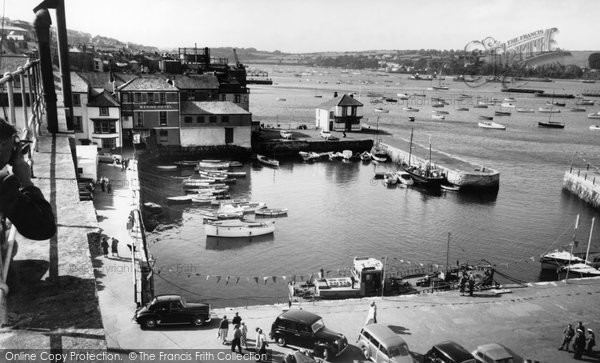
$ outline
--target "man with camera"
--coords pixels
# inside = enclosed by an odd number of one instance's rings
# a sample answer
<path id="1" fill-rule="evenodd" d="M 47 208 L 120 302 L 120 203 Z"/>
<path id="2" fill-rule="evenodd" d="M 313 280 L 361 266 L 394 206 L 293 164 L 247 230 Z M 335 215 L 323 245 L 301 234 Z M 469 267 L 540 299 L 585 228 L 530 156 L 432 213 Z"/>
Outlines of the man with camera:
<path id="1" fill-rule="evenodd" d="M 34 186 L 31 180 L 31 168 L 23 156 L 29 152 L 30 140 L 20 140 L 15 128 L 0 117 L 0 219 L 1 223 L 0 230 L 0 244 L 4 241 L 7 228 L 6 219 L 10 221 L 21 235 L 31 240 L 43 240 L 51 238 L 56 232 L 55 218 L 51 206 L 38 188 Z"/>

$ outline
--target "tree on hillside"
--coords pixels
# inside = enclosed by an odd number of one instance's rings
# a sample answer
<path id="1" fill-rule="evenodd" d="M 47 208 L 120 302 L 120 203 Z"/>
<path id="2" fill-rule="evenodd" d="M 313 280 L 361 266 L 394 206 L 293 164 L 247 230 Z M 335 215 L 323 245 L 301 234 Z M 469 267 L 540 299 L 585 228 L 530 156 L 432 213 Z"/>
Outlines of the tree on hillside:
<path id="1" fill-rule="evenodd" d="M 589 67 L 593 69 L 600 69 L 600 53 L 591 53 L 588 59 Z"/>

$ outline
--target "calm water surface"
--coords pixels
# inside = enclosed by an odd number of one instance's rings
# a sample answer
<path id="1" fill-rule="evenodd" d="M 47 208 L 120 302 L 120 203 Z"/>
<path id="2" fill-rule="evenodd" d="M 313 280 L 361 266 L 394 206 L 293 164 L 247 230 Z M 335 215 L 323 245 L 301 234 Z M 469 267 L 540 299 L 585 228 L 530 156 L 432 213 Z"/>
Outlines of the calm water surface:
<path id="1" fill-rule="evenodd" d="M 314 125 L 314 107 L 329 99 L 335 92 L 356 92 L 356 97 L 364 104 L 365 124 L 387 131 L 384 141 L 406 149 L 410 127 L 414 127 L 415 141 L 426 145 L 430 137 L 435 148 L 499 170 L 501 174 L 498 194 L 464 194 L 446 193 L 432 195 L 416 189 L 389 189 L 373 179 L 374 165 L 331 161 L 308 164 L 295 160 L 282 160 L 279 170 L 248 163 L 242 169 L 249 175 L 232 186 L 232 196 L 266 202 L 269 207 L 290 209 L 287 218 L 277 218 L 275 235 L 249 239 L 221 239 L 205 237 L 200 210 L 207 206 L 170 206 L 155 230 L 148 234 L 151 251 L 161 272 L 156 281 L 156 293 L 181 293 L 189 299 L 210 301 L 215 307 L 287 301 L 286 280 L 295 275 L 305 279 L 322 268 L 334 275 L 348 267 L 354 256 L 388 257 L 389 264 L 403 269 L 418 264 L 445 264 L 448 232 L 451 236 L 449 260 L 475 263 L 484 258 L 497 265 L 499 270 L 519 279 L 533 281 L 541 279 L 537 256 L 552 246 L 558 247 L 568 243 L 572 237 L 575 215 L 582 214 L 578 239 L 587 242 L 591 219 L 599 213 L 562 189 L 562 178 L 576 151 L 575 164 L 585 168 L 586 160 L 600 166 L 600 133 L 590 131 L 587 113 L 598 111 L 598 106 L 586 107 L 587 112 L 569 112 L 576 100 L 564 100 L 568 105 L 551 118 L 567 123 L 563 130 L 537 128 L 538 120 L 547 120 L 550 115 L 537 112 L 550 99 L 536 98 L 528 94 L 508 94 L 499 92 L 501 84 L 489 84 L 475 89 L 449 79 L 450 91 L 431 91 L 429 82 L 408 81 L 406 75 L 388 75 L 373 72 L 343 73 L 339 70 L 296 68 L 266 68 L 275 82 L 274 86 L 256 86 L 251 89 L 251 111 L 255 120 L 282 125 L 301 123 Z M 477 97 L 502 99 L 511 96 L 517 98 L 517 107 L 535 108 L 535 114 L 514 113 L 509 117 L 494 117 L 495 121 L 507 125 L 507 131 L 484 130 L 477 127 L 478 115 L 490 115 L 501 108 L 472 109 Z M 163 203 L 165 197 L 183 194 L 180 181 L 151 170 L 141 174 L 144 200 Z M 367 92 L 376 92 L 395 97 L 397 93 L 426 93 L 428 97 L 409 104 L 421 108 L 414 123 L 407 122 L 408 114 L 402 110 L 406 103 L 382 105 L 391 113 L 375 114 Z M 598 85 L 566 80 L 550 83 L 532 83 L 520 86 L 543 89 L 549 92 L 577 94 Z M 431 96 L 444 97 L 453 104 L 444 108 L 450 112 L 445 121 L 430 120 L 431 108 L 428 103 Z M 600 234 L 592 237 L 592 250 L 600 250 Z M 457 98 L 462 93 L 474 96 L 458 103 Z M 469 112 L 456 112 L 458 106 L 471 108 Z"/>

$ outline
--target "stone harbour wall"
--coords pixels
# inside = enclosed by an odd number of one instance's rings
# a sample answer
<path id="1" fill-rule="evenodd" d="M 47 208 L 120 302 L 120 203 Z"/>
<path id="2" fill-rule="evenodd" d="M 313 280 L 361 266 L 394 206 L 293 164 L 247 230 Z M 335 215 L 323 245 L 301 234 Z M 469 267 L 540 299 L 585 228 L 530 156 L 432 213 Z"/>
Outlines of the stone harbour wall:
<path id="1" fill-rule="evenodd" d="M 499 185 L 500 173 L 496 170 L 490 168 L 473 166 L 473 170 L 462 170 L 450 168 L 436 163 L 435 165 L 445 172 L 448 181 L 453 184 L 460 186 L 462 190 L 467 189 L 498 189 Z M 391 160 L 397 163 L 408 162 L 409 153 L 395 147 L 382 143 L 381 145 L 386 151 Z M 412 155 L 411 158 L 411 164 L 427 164 L 428 160 Z M 461 159 L 452 157 L 466 165 L 471 163 Z"/>
<path id="2" fill-rule="evenodd" d="M 563 188 L 578 196 L 578 197 L 591 205 L 596 209 L 600 209 L 600 177 L 597 181 L 595 176 L 591 175 L 584 171 L 577 171 L 573 170 L 571 171 L 566 171 L 563 178 Z"/>

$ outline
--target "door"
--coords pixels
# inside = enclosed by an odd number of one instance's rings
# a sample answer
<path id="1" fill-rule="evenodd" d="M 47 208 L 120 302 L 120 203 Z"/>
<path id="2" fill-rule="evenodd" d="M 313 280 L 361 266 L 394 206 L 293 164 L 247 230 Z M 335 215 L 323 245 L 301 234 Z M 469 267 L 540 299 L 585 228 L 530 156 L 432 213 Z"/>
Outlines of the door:
<path id="1" fill-rule="evenodd" d="M 225 144 L 230 144 L 234 142 L 234 129 L 232 128 L 225 128 Z"/>

